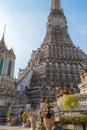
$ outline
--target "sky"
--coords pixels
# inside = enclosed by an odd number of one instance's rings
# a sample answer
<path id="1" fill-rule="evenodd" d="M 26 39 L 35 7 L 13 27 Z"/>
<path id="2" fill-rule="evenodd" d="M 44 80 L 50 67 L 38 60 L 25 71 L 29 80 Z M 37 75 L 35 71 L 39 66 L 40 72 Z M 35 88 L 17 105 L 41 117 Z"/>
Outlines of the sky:
<path id="1" fill-rule="evenodd" d="M 24 69 L 26 67 L 29 60 L 31 56 L 32 50 L 37 50 L 35 49 L 39 48 L 42 43 L 46 33 L 46 30 L 47 18 L 50 12 L 51 6 L 51 0 L 0 0 L 0 40 L 3 34 L 5 24 L 6 24 L 5 37 L 5 42 L 8 49 L 14 48 L 13 49 L 16 56 L 15 67 L 15 74 L 16 76 L 20 68 Z M 61 0 L 61 5 L 64 10 L 64 13 L 67 19 L 68 31 L 73 42 L 76 47 L 80 46 L 79 47 L 86 53 L 87 53 L 87 0 Z"/>

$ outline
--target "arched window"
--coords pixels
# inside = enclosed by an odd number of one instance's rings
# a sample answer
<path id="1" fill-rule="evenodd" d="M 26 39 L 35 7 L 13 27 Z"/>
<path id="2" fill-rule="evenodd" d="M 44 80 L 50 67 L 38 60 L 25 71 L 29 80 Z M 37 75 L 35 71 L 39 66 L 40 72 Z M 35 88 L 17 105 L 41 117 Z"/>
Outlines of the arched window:
<path id="1" fill-rule="evenodd" d="M 9 60 L 8 69 L 7 75 L 10 76 L 11 72 L 12 62 L 13 61 Z"/>

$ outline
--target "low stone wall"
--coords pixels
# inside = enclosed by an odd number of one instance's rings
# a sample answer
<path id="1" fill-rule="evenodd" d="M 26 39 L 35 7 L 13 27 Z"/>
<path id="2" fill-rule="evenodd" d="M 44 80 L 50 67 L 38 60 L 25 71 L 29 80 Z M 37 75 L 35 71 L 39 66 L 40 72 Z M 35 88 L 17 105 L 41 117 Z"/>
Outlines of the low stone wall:
<path id="1" fill-rule="evenodd" d="M 87 125 L 78 125 L 68 124 L 64 124 L 63 126 L 62 124 L 62 129 L 65 130 L 87 130 Z"/>

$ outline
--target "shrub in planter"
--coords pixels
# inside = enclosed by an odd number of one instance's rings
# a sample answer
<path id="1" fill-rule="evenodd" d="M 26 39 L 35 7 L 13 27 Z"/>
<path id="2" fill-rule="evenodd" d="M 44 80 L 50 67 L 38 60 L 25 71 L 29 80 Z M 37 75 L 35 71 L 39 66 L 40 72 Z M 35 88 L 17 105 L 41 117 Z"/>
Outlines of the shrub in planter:
<path id="1" fill-rule="evenodd" d="M 63 96 L 62 102 L 63 108 L 68 110 L 71 111 L 78 107 L 79 105 L 78 99 L 75 95 L 71 94 L 68 95 L 64 97 Z"/>
<path id="2" fill-rule="evenodd" d="M 12 117 L 14 114 L 13 112 L 9 111 L 7 114 L 7 118 L 8 122 L 10 122 Z"/>
<path id="3" fill-rule="evenodd" d="M 13 112 L 11 112 L 11 111 L 7 113 L 7 117 L 12 117 L 14 115 Z"/>
<path id="4" fill-rule="evenodd" d="M 79 115 L 77 116 L 60 116 L 59 118 L 60 122 L 62 122 L 66 124 L 77 124 L 75 125 L 83 124 L 81 125 L 87 124 L 87 116 L 85 115 Z"/>
<path id="5" fill-rule="evenodd" d="M 87 124 L 87 116 L 83 115 L 81 115 L 80 117 L 79 115 L 79 120 L 80 124 Z"/>
<path id="6" fill-rule="evenodd" d="M 27 112 L 23 112 L 22 115 L 23 122 L 26 122 L 26 120 L 28 117 Z"/>

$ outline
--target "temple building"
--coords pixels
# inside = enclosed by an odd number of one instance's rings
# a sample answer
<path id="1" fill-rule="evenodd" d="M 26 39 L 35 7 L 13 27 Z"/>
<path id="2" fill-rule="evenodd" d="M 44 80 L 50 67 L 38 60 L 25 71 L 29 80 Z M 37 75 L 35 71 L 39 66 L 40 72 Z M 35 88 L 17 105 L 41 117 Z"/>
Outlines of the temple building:
<path id="1" fill-rule="evenodd" d="M 83 67 L 84 60 L 87 58 L 83 51 L 78 47 L 76 47 L 72 41 L 68 32 L 68 29 L 66 17 L 64 14 L 64 12 L 61 6 L 61 1 L 59 0 L 51 0 L 51 9 L 48 19 L 46 30 L 46 34 L 44 39 L 42 43 L 38 49 L 34 51 L 35 50 L 32 51 L 31 58 L 28 63 L 28 65 L 26 69 L 24 70 L 21 69 L 19 72 L 19 76 L 17 80 L 18 86 L 22 85 L 26 88 L 25 92 L 26 94 L 32 102 L 33 105 L 34 103 L 34 107 L 38 104 L 39 104 L 41 96 L 46 98 L 49 97 L 54 101 L 56 100 L 56 92 L 66 87 L 72 90 L 74 94 L 75 93 L 79 93 L 80 91 L 78 87 L 78 85 L 81 81 L 80 75 L 80 71 Z M 30 80 L 27 78 L 32 69 L 32 76 L 30 73 Z M 25 84 L 25 80 L 27 84 Z"/>
<path id="2" fill-rule="evenodd" d="M 5 32 L 4 32 L 2 37 L 0 41 L 0 106 L 4 105 L 8 104 L 7 105 L 13 102 L 15 91 L 15 82 L 14 73 L 15 59 L 16 59 L 15 55 L 13 51 L 13 49 L 8 50 L 5 44 L 5 41 L 4 36 Z"/>

